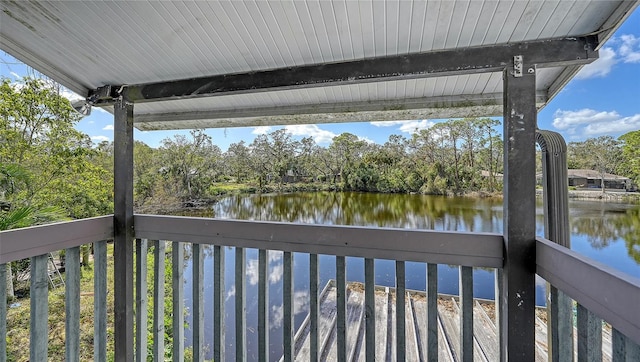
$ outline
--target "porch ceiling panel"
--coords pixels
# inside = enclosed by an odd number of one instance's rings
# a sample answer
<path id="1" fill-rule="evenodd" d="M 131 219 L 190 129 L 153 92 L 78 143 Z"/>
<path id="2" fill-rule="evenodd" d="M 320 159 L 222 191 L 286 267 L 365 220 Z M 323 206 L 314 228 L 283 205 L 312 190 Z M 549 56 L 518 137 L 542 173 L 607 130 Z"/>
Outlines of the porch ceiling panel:
<path id="1" fill-rule="evenodd" d="M 596 35 L 601 42 L 611 34 L 640 1 L 536 1 L 475 1 L 268 1 L 10 1 L 0 0 L 0 47 L 14 56 L 85 97 L 93 90 L 106 85 L 141 85 L 222 75 L 251 74 L 277 69 L 339 63 L 467 48 L 520 43 L 544 39 Z M 244 126 L 248 125 L 381 120 L 489 115 L 501 114 L 501 73 L 442 73 L 425 79 L 419 75 L 362 80 L 357 83 L 320 82 L 303 89 L 274 88 L 240 94 L 220 94 L 207 98 L 161 99 L 135 105 L 136 125 L 140 129 Z M 577 63 L 541 69 L 537 72 L 538 108 L 543 107 L 582 66 Z"/>

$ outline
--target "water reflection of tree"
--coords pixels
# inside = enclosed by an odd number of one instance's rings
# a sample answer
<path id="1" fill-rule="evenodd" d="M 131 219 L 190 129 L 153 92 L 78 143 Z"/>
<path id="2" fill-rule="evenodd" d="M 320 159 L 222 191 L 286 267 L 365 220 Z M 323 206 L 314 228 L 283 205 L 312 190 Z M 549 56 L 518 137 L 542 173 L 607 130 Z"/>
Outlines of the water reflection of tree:
<path id="1" fill-rule="evenodd" d="M 628 255 L 640 265 L 640 208 L 631 208 L 624 210 L 614 210 L 608 209 L 604 206 L 599 210 L 595 210 L 591 209 L 583 214 L 574 216 L 571 221 L 571 230 L 572 234 L 584 235 L 593 248 L 597 249 L 601 249 L 620 239 L 624 240 L 628 251 Z"/>
<path id="2" fill-rule="evenodd" d="M 248 220 L 279 221 L 334 225 L 347 225 L 444 230 L 487 232 L 501 232 L 502 218 L 502 201 L 492 199 L 455 198 L 435 196 L 396 194 L 378 194 L 347 192 L 309 192 L 311 193 L 270 194 L 228 197 L 222 200 L 214 206 L 214 216 L 219 217 Z M 625 240 L 629 256 L 640 264 L 640 207 L 627 207 L 620 209 L 605 203 L 588 203 L 583 205 L 576 201 L 571 208 L 571 234 L 584 236 L 594 249 L 601 249 L 620 239 Z M 542 234 L 543 217 L 541 208 L 537 213 L 538 234 Z"/>
<path id="3" fill-rule="evenodd" d="M 605 216 L 601 217 L 586 217 L 574 219 L 571 223 L 571 230 L 572 234 L 577 234 L 586 236 L 587 240 L 594 249 L 602 249 L 610 245 L 611 242 L 618 240 L 621 236 L 622 230 L 618 229 L 616 220 L 620 215 L 613 215 L 614 217 Z"/>
<path id="4" fill-rule="evenodd" d="M 499 226 L 502 222 L 501 202 L 497 200 L 480 200 L 464 198 L 453 198 L 417 195 L 377 194 L 346 192 L 342 193 L 328 192 L 315 192 L 272 195 L 237 196 L 222 200 L 215 206 L 214 214 L 218 217 L 226 217 L 235 219 L 298 222 L 320 224 L 327 224 L 447 230 L 499 232 Z"/>
<path id="5" fill-rule="evenodd" d="M 640 208 L 635 208 L 637 209 L 626 211 L 627 217 L 625 218 L 620 218 L 618 221 L 619 226 L 622 230 L 621 235 L 625 242 L 628 251 L 628 255 L 632 258 L 640 265 Z"/>

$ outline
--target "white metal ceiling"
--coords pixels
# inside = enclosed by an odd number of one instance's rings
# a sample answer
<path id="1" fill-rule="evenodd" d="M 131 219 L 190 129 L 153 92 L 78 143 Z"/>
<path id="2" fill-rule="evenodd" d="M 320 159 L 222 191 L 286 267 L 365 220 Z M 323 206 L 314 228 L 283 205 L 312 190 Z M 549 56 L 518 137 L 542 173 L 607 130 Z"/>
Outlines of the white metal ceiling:
<path id="1" fill-rule="evenodd" d="M 576 36 L 599 31 L 606 38 L 639 1 L 505 1 L 283 1 L 260 0 L 248 1 L 0 1 L 0 47 L 80 94 L 104 85 L 136 84 L 349 60 L 559 37 Z M 183 120 L 159 125 L 148 115 L 138 127 L 154 128 L 208 126 L 292 123 L 308 123 L 316 119 L 327 121 L 390 119 L 405 116 L 417 117 L 462 116 L 469 112 L 493 115 L 500 109 L 502 87 L 501 74 L 490 73 L 323 87 L 292 91 L 283 91 L 137 104 L 135 108 L 136 115 L 207 111 L 220 111 L 221 121 Z M 538 105 L 543 106 L 579 68 L 547 68 L 538 72 Z M 405 114 L 390 112 L 367 113 L 366 107 L 356 108 L 368 102 L 381 102 L 412 103 L 413 110 Z M 329 113 L 351 102 L 354 106 L 349 117 L 317 117 L 318 113 Z M 312 115 L 305 118 L 278 117 L 278 109 L 290 110 L 299 107 Z M 232 113 L 256 109 L 256 116 L 237 120 Z M 439 101 L 448 107 L 430 107 Z M 269 117 L 259 118 L 259 111 Z M 426 100 L 421 107 L 419 99 Z"/>

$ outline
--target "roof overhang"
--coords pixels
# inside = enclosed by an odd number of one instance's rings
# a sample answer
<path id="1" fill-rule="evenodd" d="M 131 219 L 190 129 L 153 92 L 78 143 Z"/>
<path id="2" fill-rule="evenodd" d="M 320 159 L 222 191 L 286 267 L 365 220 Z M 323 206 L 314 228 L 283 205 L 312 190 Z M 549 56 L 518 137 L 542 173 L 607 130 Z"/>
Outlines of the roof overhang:
<path id="1" fill-rule="evenodd" d="M 169 129 L 464 117 L 502 115 L 502 72 L 536 72 L 536 106 L 543 108 L 583 66 L 597 59 L 599 47 L 637 6 L 639 1 L 585 1 L 533 1 L 315 2 L 284 3 L 279 1 L 241 2 L 25 2 L 1 1 L 0 6 L 0 46 L 14 56 L 84 96 L 94 106 L 110 107 L 114 98 L 122 96 L 134 105 L 135 126 L 140 129 Z"/>

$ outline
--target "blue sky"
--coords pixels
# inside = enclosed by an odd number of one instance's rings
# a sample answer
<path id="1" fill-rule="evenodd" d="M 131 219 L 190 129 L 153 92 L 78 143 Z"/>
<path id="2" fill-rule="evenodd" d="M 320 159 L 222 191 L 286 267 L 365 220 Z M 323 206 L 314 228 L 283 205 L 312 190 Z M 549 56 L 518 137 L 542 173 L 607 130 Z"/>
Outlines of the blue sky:
<path id="1" fill-rule="evenodd" d="M 640 8 L 638 8 L 600 50 L 600 58 L 583 69 L 538 115 L 539 128 L 557 131 L 564 135 L 567 141 L 581 141 L 587 138 L 605 135 L 617 137 L 627 132 L 640 129 Z M 391 134 L 400 134 L 407 137 L 417 128 L 427 128 L 440 120 L 417 120 L 380 123 L 363 122 L 359 123 L 307 125 L 285 127 L 297 138 L 312 136 L 319 145 L 327 146 L 333 137 L 345 132 L 349 132 L 376 143 L 384 143 Z M 97 143 L 103 140 L 113 140 L 113 115 L 94 107 L 92 114 L 79 122 L 76 128 L 87 134 Z M 249 144 L 258 134 L 272 131 L 282 127 L 254 127 L 244 128 L 208 129 L 207 133 L 211 135 L 215 144 L 225 151 L 229 144 L 243 140 Z M 27 68 L 5 53 L 0 53 L 0 74 L 5 77 L 17 79 L 30 72 Z M 135 139 L 142 141 L 153 147 L 159 146 L 162 139 L 178 134 L 187 134 L 189 131 L 156 131 L 142 132 L 136 130 Z"/>

